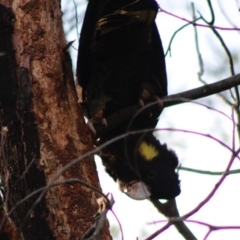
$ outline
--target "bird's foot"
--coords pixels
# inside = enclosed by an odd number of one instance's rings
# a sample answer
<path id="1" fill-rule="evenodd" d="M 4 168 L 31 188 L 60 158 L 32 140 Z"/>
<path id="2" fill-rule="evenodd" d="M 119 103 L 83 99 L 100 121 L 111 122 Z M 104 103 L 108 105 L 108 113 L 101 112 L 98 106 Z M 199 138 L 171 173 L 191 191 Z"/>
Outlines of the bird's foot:
<path id="1" fill-rule="evenodd" d="M 140 106 L 144 107 L 145 105 L 150 103 L 154 103 L 152 107 L 150 107 L 151 110 L 148 111 L 148 117 L 151 118 L 152 116 L 152 109 L 161 109 L 163 108 L 163 101 L 152 91 L 146 88 L 145 87 L 142 91 L 138 103 L 139 101 Z"/>
<path id="2" fill-rule="evenodd" d="M 93 116 L 87 123 L 88 126 L 91 132 L 95 135 L 96 135 L 96 131 L 94 125 L 95 124 L 101 124 L 105 126 L 105 127 L 107 126 L 107 122 L 106 118 L 103 118 L 103 109 L 101 109 L 97 111 L 93 114 Z"/>
<path id="3" fill-rule="evenodd" d="M 158 109 L 162 109 L 164 106 L 162 99 L 160 98 L 156 95 L 154 96 L 153 97 L 154 102 L 156 102 L 156 107 L 157 105 Z"/>

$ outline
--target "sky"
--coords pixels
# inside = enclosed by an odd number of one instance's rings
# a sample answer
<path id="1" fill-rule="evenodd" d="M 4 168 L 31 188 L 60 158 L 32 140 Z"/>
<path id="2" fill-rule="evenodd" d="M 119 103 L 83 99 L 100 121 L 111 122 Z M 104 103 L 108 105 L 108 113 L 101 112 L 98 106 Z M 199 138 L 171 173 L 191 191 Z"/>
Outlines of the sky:
<path id="1" fill-rule="evenodd" d="M 132 200 L 120 192 L 111 178 L 105 173 L 100 159 L 96 156 L 96 161 L 101 185 L 104 193 L 112 192 L 115 202 L 113 209 L 121 223 L 125 240 L 142 240 L 161 227 L 165 223 L 155 223 L 160 220 L 166 220 L 147 200 L 141 201 Z M 196 169 L 212 171 L 224 171 L 231 157 L 231 152 L 212 139 L 193 134 L 178 132 L 172 132 L 161 130 L 156 133 L 160 140 L 176 151 L 182 166 Z M 233 122 L 224 115 L 194 103 L 186 103 L 164 109 L 157 127 L 163 129 L 167 128 L 184 129 L 212 135 L 231 147 L 233 136 Z M 198 73 L 200 69 L 198 56 L 196 52 L 196 47 L 193 26 L 188 26 L 178 33 L 172 42 L 171 55 L 166 56 L 169 94 L 173 94 L 203 85 L 198 79 Z M 235 174 L 227 177 L 210 201 L 189 219 L 203 222 L 219 226 L 240 226 L 240 186 L 240 174 Z M 218 40 L 209 28 L 198 27 L 199 46 L 203 62 L 204 71 L 202 79 L 209 83 L 214 82 L 231 76 L 226 55 Z M 220 177 L 180 171 L 181 186 L 182 192 L 176 199 L 180 215 L 186 214 L 197 206 L 211 191 Z M 159 0 L 159 5 L 164 10 L 180 17 L 181 19 L 172 16 L 160 11 L 156 20 L 163 43 L 164 49 L 166 50 L 172 35 L 180 27 L 186 23 L 182 18 L 192 20 L 191 1 L 185 0 Z M 240 27 L 240 0 L 212 0 L 215 16 L 215 25 L 223 27 L 233 27 L 233 25 Z M 240 57 L 239 51 L 240 31 L 218 30 L 232 54 L 234 54 L 234 63 L 235 73 L 240 73 L 239 61 Z M 209 105 L 231 117 L 233 111 L 217 95 L 196 101 L 204 104 Z M 240 230 L 220 230 L 211 233 L 207 240 L 235 240 L 240 239 Z M 79 17 L 78 29 L 74 28 L 66 37 L 68 41 L 78 39 L 77 32 L 80 33 L 81 21 L 86 4 L 84 0 L 74 0 L 81 5 L 77 8 Z M 200 14 L 209 21 L 211 19 L 206 0 L 194 0 L 194 4 L 197 11 L 196 16 Z M 172 239 L 179 240 L 183 239 L 173 226 L 154 239 L 168 240 Z M 203 239 L 209 228 L 193 223 L 186 223 L 198 239 Z M 120 227 L 110 211 L 108 215 L 111 228 L 118 232 Z M 75 68 L 78 44 L 76 40 L 74 44 L 75 49 L 71 50 L 73 64 Z M 235 160 L 231 169 L 240 169 L 240 160 Z M 63 10 L 67 5 L 74 4 L 72 0 L 62 0 Z M 118 240 L 122 238 L 115 231 L 113 240 Z M 240 147 L 236 136 L 235 141 L 236 148 Z M 66 30 L 69 22 L 64 21 Z M 202 20 L 198 23 L 204 24 Z"/>

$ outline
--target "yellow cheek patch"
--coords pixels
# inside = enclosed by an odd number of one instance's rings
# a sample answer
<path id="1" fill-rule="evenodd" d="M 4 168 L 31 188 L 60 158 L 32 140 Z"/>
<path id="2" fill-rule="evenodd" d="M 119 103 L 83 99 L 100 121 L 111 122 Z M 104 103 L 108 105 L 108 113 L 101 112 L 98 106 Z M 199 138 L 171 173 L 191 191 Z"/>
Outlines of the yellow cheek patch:
<path id="1" fill-rule="evenodd" d="M 138 150 L 141 156 L 148 161 L 150 161 L 159 154 L 158 150 L 152 145 L 147 143 L 148 142 L 142 141 L 139 146 Z"/>

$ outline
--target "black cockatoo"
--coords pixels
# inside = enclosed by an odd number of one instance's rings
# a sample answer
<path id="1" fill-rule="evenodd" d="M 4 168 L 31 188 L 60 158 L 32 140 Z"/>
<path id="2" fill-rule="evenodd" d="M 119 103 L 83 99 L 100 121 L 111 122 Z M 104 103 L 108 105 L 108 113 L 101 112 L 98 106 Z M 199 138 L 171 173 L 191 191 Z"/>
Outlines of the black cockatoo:
<path id="1" fill-rule="evenodd" d="M 106 125 L 106 118 L 117 111 L 138 103 L 143 106 L 150 102 L 156 102 L 154 107 L 135 118 L 129 127 L 130 120 L 124 122 L 100 139 L 101 143 L 120 135 L 129 130 L 153 129 L 156 125 L 162 109 L 160 98 L 167 95 L 167 80 L 164 55 L 161 40 L 156 25 L 155 20 L 158 10 L 158 6 L 155 0 L 89 0 L 80 36 L 77 67 L 77 77 L 83 91 L 83 101 L 82 105 L 89 119 L 89 126 L 94 132 L 93 123 L 101 122 Z M 133 199 L 144 199 L 148 198 L 161 199 L 171 199 L 179 195 L 180 189 L 178 175 L 175 170 L 179 163 L 176 154 L 165 145 L 158 141 L 151 131 L 143 134 L 131 135 L 104 148 L 100 153 L 104 166 L 111 177 L 118 182 L 120 189 Z"/>

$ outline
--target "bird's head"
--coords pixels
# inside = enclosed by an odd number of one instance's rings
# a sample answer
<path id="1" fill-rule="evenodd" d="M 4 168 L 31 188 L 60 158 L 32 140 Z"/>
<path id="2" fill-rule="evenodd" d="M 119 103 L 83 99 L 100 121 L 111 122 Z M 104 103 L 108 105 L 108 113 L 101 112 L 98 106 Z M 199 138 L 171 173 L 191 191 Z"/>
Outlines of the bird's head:
<path id="1" fill-rule="evenodd" d="M 160 199 L 171 199 L 180 194 L 180 183 L 176 169 L 179 163 L 175 152 L 169 149 L 166 144 L 161 144 L 151 133 L 145 135 L 142 137 L 132 137 L 123 143 L 118 145 L 118 149 L 112 157 L 111 167 L 106 169 L 109 174 L 117 181 L 120 190 L 130 197 L 137 200 L 142 200 L 147 198 Z"/>

